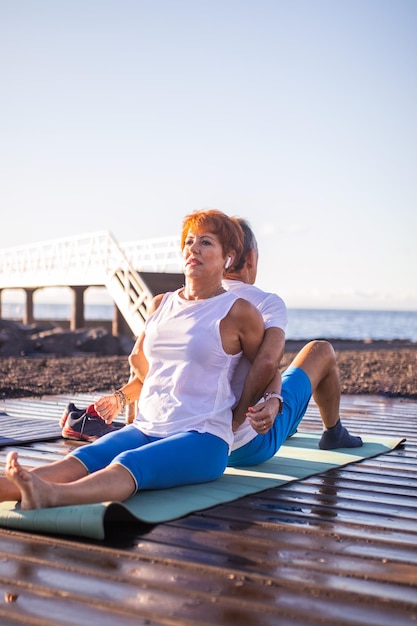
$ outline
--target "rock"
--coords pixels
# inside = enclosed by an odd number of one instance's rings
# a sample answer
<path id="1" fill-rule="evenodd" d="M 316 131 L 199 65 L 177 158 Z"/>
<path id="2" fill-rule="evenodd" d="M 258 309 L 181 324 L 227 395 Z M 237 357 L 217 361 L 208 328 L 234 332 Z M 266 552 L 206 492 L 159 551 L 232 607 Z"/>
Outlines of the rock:
<path id="1" fill-rule="evenodd" d="M 64 330 L 49 323 L 29 325 L 25 325 L 14 321 L 0 319 L 0 357 L 37 356 L 41 355 L 60 356 L 66 357 L 85 353 L 99 356 L 128 355 L 133 347 L 134 339 L 116 337 L 102 327 L 95 328 L 79 329 L 72 331 Z"/>

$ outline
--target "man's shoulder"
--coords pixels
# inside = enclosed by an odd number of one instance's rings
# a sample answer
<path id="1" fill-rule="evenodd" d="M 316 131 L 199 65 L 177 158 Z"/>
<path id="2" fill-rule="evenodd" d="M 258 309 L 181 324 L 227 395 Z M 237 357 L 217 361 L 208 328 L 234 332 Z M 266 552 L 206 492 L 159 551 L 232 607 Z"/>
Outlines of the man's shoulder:
<path id="1" fill-rule="evenodd" d="M 241 281 L 231 280 L 225 280 L 224 287 L 237 295 L 241 298 L 247 300 L 259 310 L 264 320 L 265 328 L 275 327 L 283 329 L 285 331 L 287 323 L 287 311 L 285 302 L 281 297 L 274 293 L 266 292 L 251 284 L 247 284 Z"/>
<path id="2" fill-rule="evenodd" d="M 278 295 L 270 292 L 267 292 L 252 284 L 245 283 L 241 281 L 233 280 L 225 280 L 224 285 L 227 290 L 231 291 L 240 297 L 250 300 L 250 301 L 255 300 L 258 302 L 263 301 L 267 299 L 275 299 L 282 300 Z"/>

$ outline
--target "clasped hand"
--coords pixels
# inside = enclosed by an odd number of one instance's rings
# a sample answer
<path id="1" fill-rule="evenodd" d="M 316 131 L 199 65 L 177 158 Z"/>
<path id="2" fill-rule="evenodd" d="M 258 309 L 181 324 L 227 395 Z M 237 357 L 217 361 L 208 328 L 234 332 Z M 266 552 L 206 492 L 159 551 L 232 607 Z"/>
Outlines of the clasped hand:
<path id="1" fill-rule="evenodd" d="M 106 424 L 111 424 L 116 417 L 118 416 L 120 408 L 118 401 L 115 395 L 114 394 L 110 395 L 104 396 L 97 401 L 94 405 L 94 407 L 100 417 L 104 420 Z"/>
<path id="2" fill-rule="evenodd" d="M 254 406 L 248 408 L 246 415 L 247 420 L 255 431 L 259 434 L 266 434 L 272 427 L 275 421 L 276 416 L 279 409 L 279 401 L 275 398 L 270 398 L 267 402 L 261 401 Z"/>

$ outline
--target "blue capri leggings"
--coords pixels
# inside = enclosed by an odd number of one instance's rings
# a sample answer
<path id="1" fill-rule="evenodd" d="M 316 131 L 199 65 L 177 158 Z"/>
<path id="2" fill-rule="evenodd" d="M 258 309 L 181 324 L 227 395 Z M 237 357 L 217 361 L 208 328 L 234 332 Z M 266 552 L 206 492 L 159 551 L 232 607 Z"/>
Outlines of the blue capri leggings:
<path id="1" fill-rule="evenodd" d="M 136 490 L 168 488 L 181 485 L 208 482 L 216 479 L 222 475 L 227 464 L 228 454 L 228 445 L 223 439 L 208 433 L 200 433 L 193 431 L 162 438 L 148 437 L 132 424 L 106 435 L 91 444 L 79 448 L 70 454 L 75 457 L 84 465 L 88 472 L 92 473 L 113 464 L 121 465 L 131 474 L 136 484 Z"/>
<path id="2" fill-rule="evenodd" d="M 302 369 L 291 366 L 282 375 L 282 394 L 284 401 L 282 414 L 277 415 L 273 427 L 265 434 L 259 434 L 247 444 L 233 451 L 230 456 L 228 462 L 229 466 L 239 467 L 255 465 L 267 461 L 277 452 L 285 440 L 296 432 L 298 426 L 306 411 L 311 397 L 312 391 L 310 379 Z"/>

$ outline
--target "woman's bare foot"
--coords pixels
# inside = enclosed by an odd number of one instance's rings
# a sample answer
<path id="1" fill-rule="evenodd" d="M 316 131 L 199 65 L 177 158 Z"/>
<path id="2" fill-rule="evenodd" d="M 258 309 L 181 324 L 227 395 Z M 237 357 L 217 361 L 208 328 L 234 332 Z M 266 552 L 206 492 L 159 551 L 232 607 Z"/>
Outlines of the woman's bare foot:
<path id="1" fill-rule="evenodd" d="M 21 466 L 18 460 L 18 453 L 14 451 L 8 454 L 5 469 L 7 479 L 15 484 L 21 493 L 21 510 L 27 510 L 54 506 L 53 499 L 53 490 L 54 486 L 38 477 L 33 473 L 26 470 Z"/>

